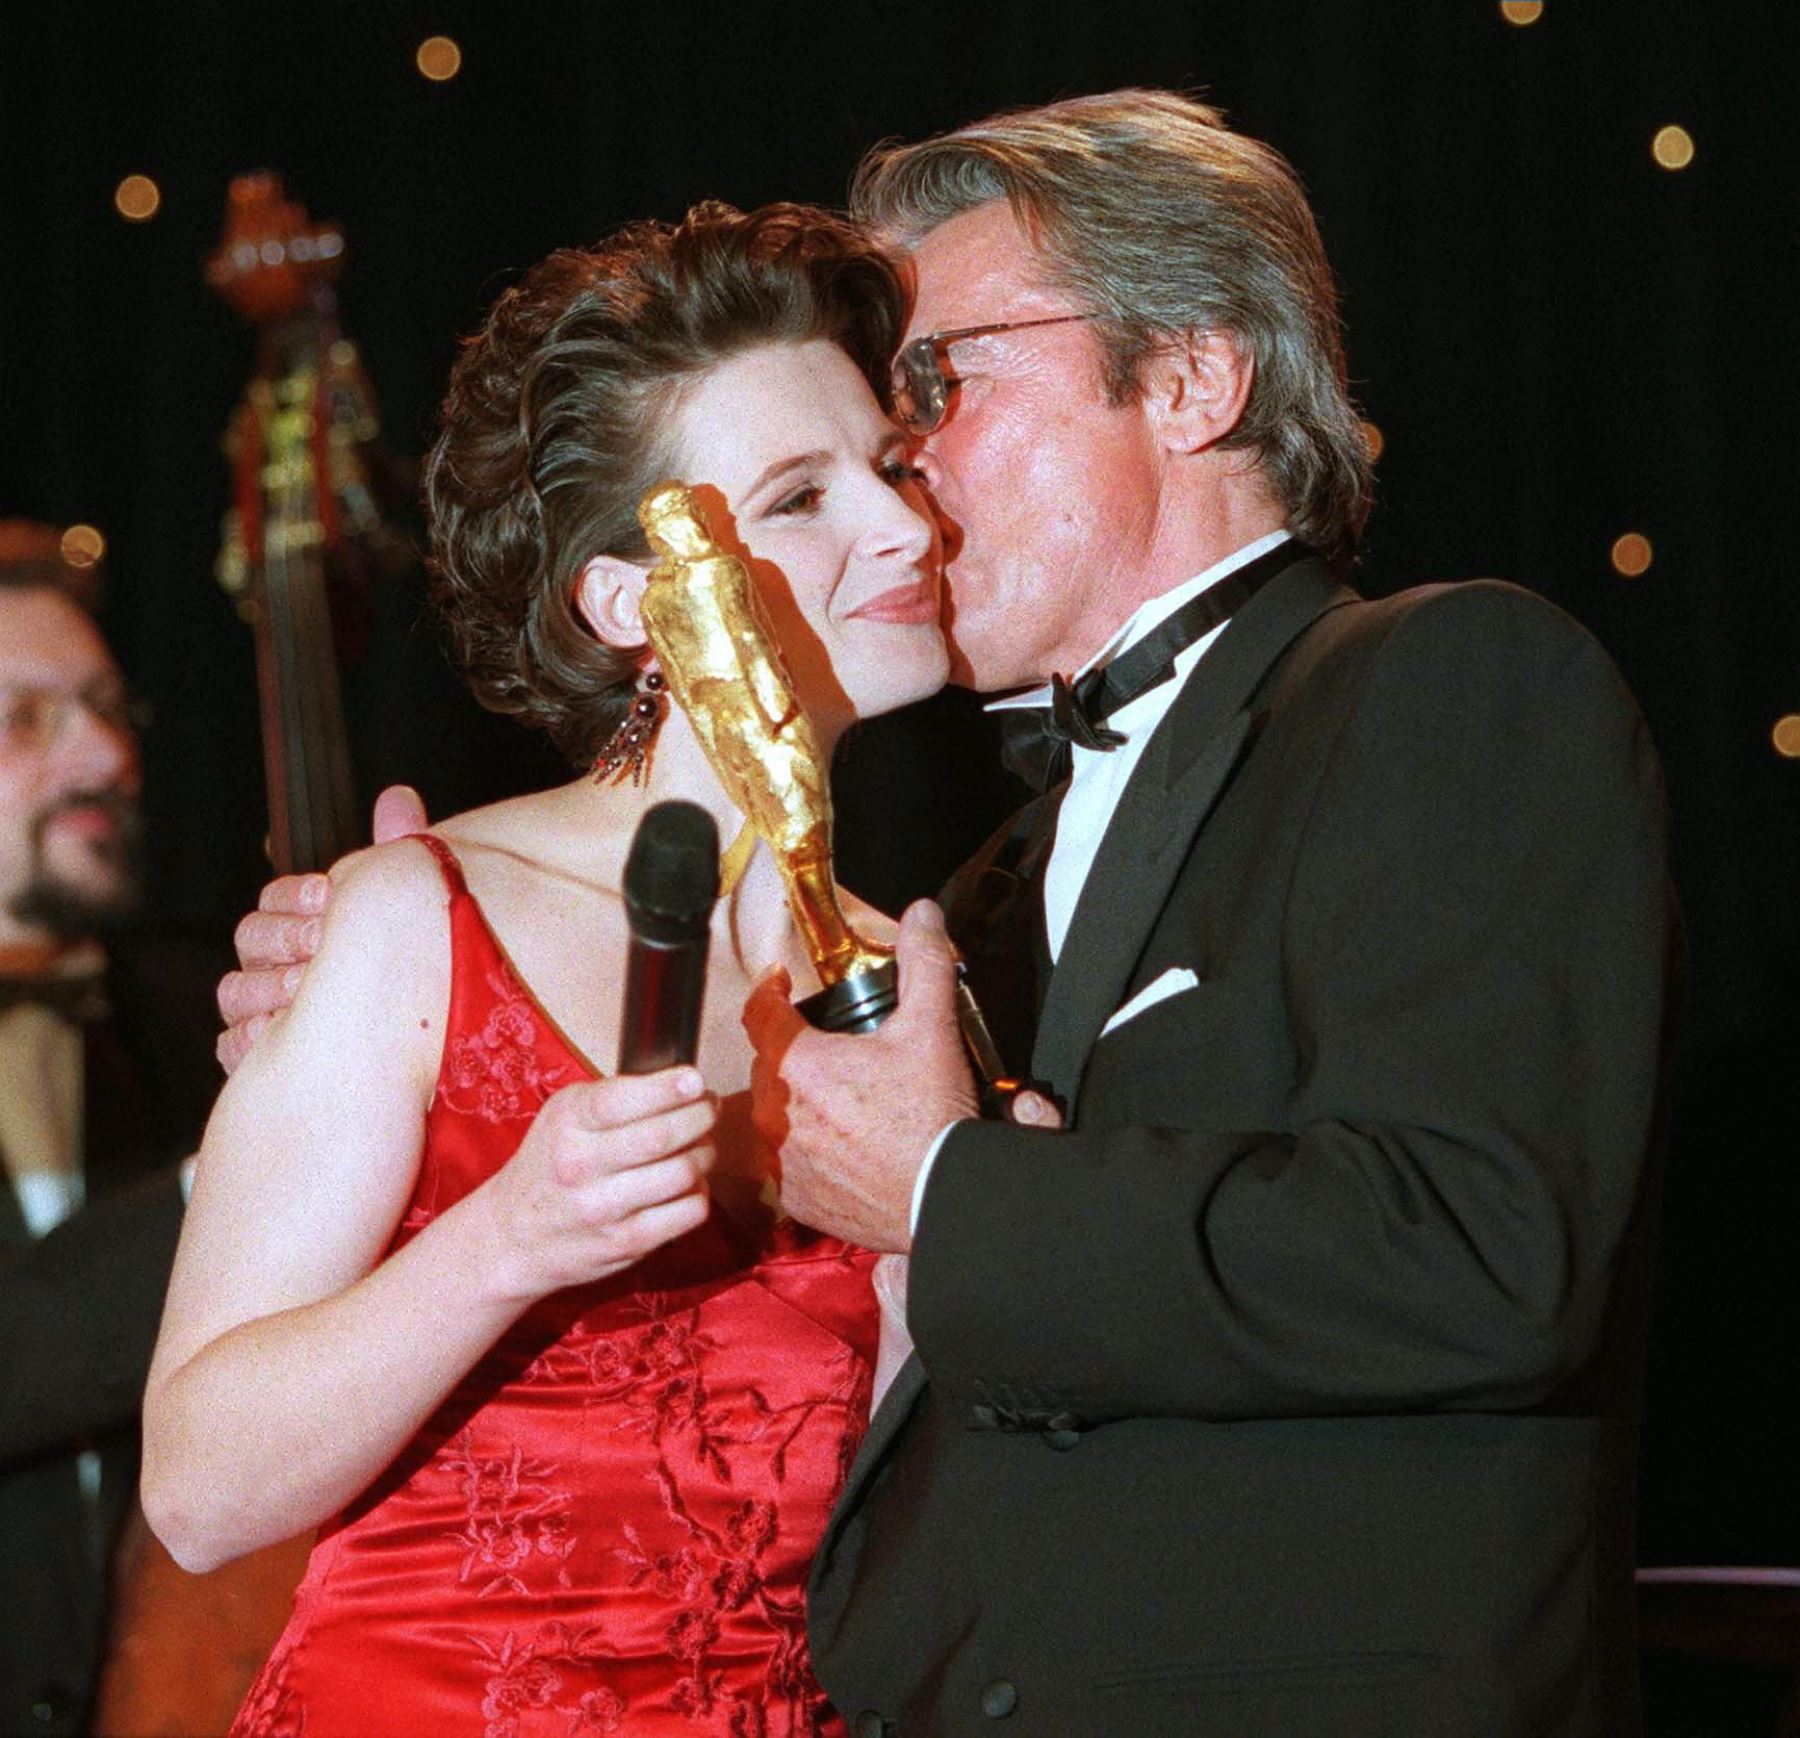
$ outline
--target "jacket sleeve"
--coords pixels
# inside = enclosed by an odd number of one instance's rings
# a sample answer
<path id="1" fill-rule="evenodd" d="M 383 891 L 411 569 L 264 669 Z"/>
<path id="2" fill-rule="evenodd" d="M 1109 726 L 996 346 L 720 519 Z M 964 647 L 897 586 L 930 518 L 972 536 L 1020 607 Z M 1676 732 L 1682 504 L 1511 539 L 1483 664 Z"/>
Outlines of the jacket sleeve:
<path id="1" fill-rule="evenodd" d="M 910 1326 L 928 1372 L 955 1400 L 1010 1395 L 1093 1422 L 1154 1413 L 1216 1420 L 1422 1409 L 1517 1409 L 1543 1404 L 1599 1350 L 1625 1248 L 1637 1238 L 1661 1075 L 1668 961 L 1674 941 L 1660 780 L 1640 717 L 1603 651 L 1560 612 L 1514 587 L 1451 587 L 1406 612 L 1383 640 L 1331 745 L 1294 852 L 1269 867 L 1290 877 L 1281 908 L 1278 971 L 1293 1075 L 1273 1128 L 1107 1125 L 1078 1106 L 1073 1130 L 1052 1136 L 990 1123 L 960 1125 L 944 1146 L 925 1195 L 911 1271 Z M 1178 1060 L 1202 1081 L 1206 1054 Z"/>
<path id="2" fill-rule="evenodd" d="M 184 1209 L 177 1168 L 172 1166 L 127 1188 L 109 1192 L 74 1214 L 39 1241 L 0 1250 L 0 1458 L 4 1465 L 69 1447 L 82 1438 L 130 1422 L 139 1410 Z"/>

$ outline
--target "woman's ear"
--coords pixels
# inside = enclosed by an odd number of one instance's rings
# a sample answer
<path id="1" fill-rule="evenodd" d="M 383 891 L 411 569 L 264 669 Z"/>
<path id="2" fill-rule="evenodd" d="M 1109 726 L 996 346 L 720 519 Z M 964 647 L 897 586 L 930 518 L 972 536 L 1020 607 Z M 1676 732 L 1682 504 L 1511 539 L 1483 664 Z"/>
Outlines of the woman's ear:
<path id="1" fill-rule="evenodd" d="M 591 558 L 583 567 L 576 582 L 575 604 L 582 618 L 603 643 L 620 650 L 639 650 L 647 643 L 639 608 L 649 570 L 619 557 L 604 555 Z"/>

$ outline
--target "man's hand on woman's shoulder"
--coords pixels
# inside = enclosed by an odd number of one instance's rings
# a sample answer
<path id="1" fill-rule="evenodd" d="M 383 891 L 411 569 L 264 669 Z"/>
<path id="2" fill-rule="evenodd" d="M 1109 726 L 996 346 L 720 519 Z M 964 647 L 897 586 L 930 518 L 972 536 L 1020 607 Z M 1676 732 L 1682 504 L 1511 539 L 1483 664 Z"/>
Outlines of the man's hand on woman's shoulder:
<path id="1" fill-rule="evenodd" d="M 267 1026 L 293 1002 L 306 965 L 319 946 L 323 931 L 322 916 L 330 895 L 330 881 L 323 872 L 279 877 L 262 888 L 256 910 L 239 922 L 233 938 L 241 968 L 226 975 L 217 988 L 217 1002 L 225 1026 L 215 1048 L 226 1074 L 232 1073 Z M 378 845 L 422 830 L 429 824 L 421 797 L 408 786 L 391 786 L 378 795 L 374 808 L 372 838 Z"/>

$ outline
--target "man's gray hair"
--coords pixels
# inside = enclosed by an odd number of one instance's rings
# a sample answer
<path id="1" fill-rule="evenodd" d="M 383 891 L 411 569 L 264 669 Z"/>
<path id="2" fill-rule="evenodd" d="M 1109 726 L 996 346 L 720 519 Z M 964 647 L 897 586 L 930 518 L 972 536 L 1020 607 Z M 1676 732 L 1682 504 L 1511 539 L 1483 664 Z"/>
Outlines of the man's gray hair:
<path id="1" fill-rule="evenodd" d="M 883 144 L 863 159 L 851 188 L 853 214 L 905 248 L 955 216 L 1004 197 L 1042 254 L 1054 286 L 1096 315 L 1111 400 L 1122 404 L 1138 390 L 1144 361 L 1187 332 L 1230 332 L 1254 359 L 1254 377 L 1243 419 L 1224 445 L 1252 448 L 1292 530 L 1337 563 L 1350 562 L 1369 503 L 1372 470 L 1365 435 L 1347 391 L 1335 285 L 1312 214 L 1292 167 L 1272 148 L 1230 130 L 1215 109 L 1172 92 L 1129 89 L 992 117 L 918 144 Z"/>

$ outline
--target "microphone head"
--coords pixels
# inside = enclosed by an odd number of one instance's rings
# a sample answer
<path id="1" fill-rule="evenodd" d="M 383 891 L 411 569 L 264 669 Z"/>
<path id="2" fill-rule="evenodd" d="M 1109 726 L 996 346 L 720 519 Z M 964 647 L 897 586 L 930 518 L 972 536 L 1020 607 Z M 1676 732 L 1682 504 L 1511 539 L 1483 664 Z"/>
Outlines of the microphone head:
<path id="1" fill-rule="evenodd" d="M 674 945 L 703 937 L 719 890 L 719 843 L 716 823 L 706 810 L 686 800 L 668 800 L 652 806 L 641 819 L 626 859 L 622 886 L 628 922 L 634 935 L 653 944 Z"/>

